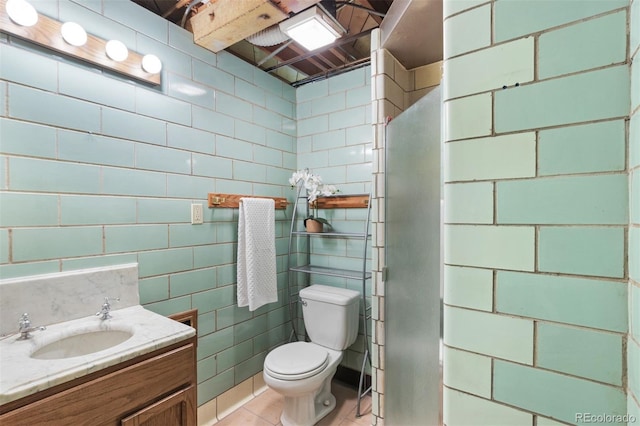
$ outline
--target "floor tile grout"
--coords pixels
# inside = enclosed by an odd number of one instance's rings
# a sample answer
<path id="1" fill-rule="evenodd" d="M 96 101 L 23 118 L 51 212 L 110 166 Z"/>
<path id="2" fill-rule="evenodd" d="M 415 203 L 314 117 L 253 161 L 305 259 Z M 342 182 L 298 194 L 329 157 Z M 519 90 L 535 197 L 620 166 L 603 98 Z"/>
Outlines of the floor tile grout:
<path id="1" fill-rule="evenodd" d="M 260 426 L 281 426 L 280 419 L 284 398 L 271 389 L 267 389 L 218 422 L 218 426 L 232 426 L 242 424 Z M 371 413 L 371 395 L 365 395 L 361 402 L 361 413 L 363 414 L 360 418 L 356 418 L 357 390 L 335 380 L 332 384 L 332 392 L 336 397 L 337 403 L 335 409 L 319 422 L 317 426 L 330 426 L 369 425 Z"/>

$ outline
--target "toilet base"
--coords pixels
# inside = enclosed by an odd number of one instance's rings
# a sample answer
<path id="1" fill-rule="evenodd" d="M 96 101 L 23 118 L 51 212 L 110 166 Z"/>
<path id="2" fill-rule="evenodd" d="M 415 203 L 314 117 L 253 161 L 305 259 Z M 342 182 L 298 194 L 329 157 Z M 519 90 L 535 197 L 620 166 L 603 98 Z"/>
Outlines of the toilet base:
<path id="1" fill-rule="evenodd" d="M 285 396 L 283 411 L 280 419 L 283 426 L 311 426 L 317 423 L 334 409 L 336 405 L 336 398 L 331 392 L 331 380 L 332 376 L 325 380 L 320 390 L 316 393 L 312 393 L 304 396 L 292 397 Z"/>

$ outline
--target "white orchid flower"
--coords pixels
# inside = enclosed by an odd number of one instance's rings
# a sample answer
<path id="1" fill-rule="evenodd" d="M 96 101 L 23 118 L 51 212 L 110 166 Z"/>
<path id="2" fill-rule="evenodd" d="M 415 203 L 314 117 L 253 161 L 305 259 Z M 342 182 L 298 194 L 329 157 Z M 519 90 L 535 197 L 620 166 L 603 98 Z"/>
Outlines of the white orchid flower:
<path id="1" fill-rule="evenodd" d="M 295 171 L 289 179 L 289 182 L 292 187 L 302 184 L 307 192 L 309 202 L 312 202 L 316 200 L 318 196 L 329 196 L 338 192 L 337 188 L 333 185 L 329 185 L 323 184 L 321 177 L 312 173 L 307 169 Z"/>
<path id="2" fill-rule="evenodd" d="M 325 196 L 329 196 L 334 194 L 339 191 L 337 189 L 334 185 L 328 185 L 324 184 L 320 189 L 321 195 Z"/>

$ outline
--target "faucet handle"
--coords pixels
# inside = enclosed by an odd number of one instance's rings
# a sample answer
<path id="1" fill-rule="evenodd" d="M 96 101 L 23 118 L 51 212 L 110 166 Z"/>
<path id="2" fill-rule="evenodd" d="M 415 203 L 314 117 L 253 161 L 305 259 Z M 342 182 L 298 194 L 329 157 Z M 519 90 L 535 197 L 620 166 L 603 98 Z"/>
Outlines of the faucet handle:
<path id="1" fill-rule="evenodd" d="M 31 324 L 28 313 L 23 313 L 19 321 L 19 331 L 20 335 L 19 340 L 25 340 L 31 338 L 30 332 L 46 330 L 46 327 L 44 326 L 33 327 Z"/>
<path id="2" fill-rule="evenodd" d="M 119 297 L 104 297 L 104 301 L 102 306 L 103 308 L 107 307 L 109 308 L 111 307 L 111 303 L 112 301 L 117 302 L 121 301 Z"/>
<path id="3" fill-rule="evenodd" d="M 101 319 L 104 320 L 111 318 L 110 312 L 111 308 L 110 300 L 111 301 L 112 300 L 117 302 L 121 300 L 120 299 L 119 297 L 112 298 L 108 297 L 105 297 L 100 311 L 96 313 L 96 316 L 101 316 Z"/>
<path id="4" fill-rule="evenodd" d="M 23 329 L 27 329 L 31 327 L 31 324 L 28 313 L 27 314 L 26 312 L 22 314 L 20 319 L 19 322 L 19 327 L 22 332 Z"/>

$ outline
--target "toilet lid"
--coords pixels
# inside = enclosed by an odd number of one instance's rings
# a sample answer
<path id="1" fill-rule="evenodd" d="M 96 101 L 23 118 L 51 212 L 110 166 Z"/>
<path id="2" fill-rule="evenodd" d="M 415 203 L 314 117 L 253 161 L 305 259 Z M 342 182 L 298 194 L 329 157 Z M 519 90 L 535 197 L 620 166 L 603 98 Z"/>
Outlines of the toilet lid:
<path id="1" fill-rule="evenodd" d="M 323 370 L 329 362 L 329 355 L 327 351 L 321 347 L 311 343 L 303 342 L 293 342 L 279 347 L 270 352 L 265 359 L 265 368 L 272 377 L 284 380 L 298 380 L 313 376 Z"/>

